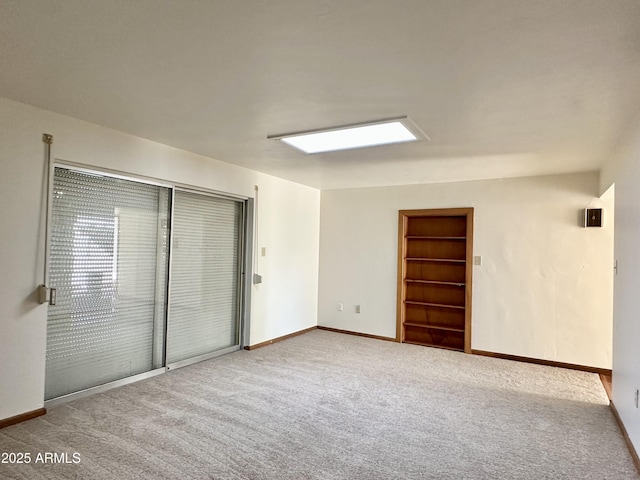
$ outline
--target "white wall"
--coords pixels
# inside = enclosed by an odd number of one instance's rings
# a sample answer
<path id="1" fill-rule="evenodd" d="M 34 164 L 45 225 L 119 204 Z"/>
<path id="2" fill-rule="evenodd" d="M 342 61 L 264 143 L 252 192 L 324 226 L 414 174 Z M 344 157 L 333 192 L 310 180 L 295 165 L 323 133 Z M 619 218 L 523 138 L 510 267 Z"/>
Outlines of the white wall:
<path id="1" fill-rule="evenodd" d="M 0 258 L 0 419 L 43 407 L 47 307 L 38 304 L 34 293 L 37 285 L 42 283 L 43 241 L 44 146 L 41 140 L 42 132 L 54 135 L 53 158 L 186 184 L 250 197 L 254 196 L 254 185 L 259 185 L 259 246 L 267 246 L 267 256 L 261 258 L 260 271 L 265 283 L 254 287 L 252 295 L 251 345 L 316 325 L 317 311 L 318 249 L 320 192 L 314 189 L 57 114 L 0 98 L 0 224 L 2 229 Z"/>
<path id="2" fill-rule="evenodd" d="M 640 286 L 640 124 L 632 131 L 628 141 L 602 171 L 601 187 L 603 191 L 615 182 L 615 208 L 616 212 L 615 235 L 615 257 L 618 263 L 618 272 L 615 277 L 614 294 L 613 367 L 613 402 L 637 451 L 640 451 L 640 411 L 635 404 L 635 391 L 640 388 L 640 297 L 638 291 Z"/>
<path id="3" fill-rule="evenodd" d="M 482 265 L 474 267 L 472 315 L 472 349 L 482 350 L 602 368 L 611 368 L 612 308 L 612 266 L 613 228 L 610 219 L 603 228 L 584 228 L 579 225 L 579 211 L 603 200 L 595 198 L 599 191 L 597 172 L 566 175 L 425 185 L 323 191 L 321 195 L 320 279 L 318 325 L 395 338 L 396 306 L 398 209 L 475 207 L 474 255 L 482 255 Z M 344 312 L 338 312 L 337 302 L 344 302 Z M 355 304 L 360 304 L 362 313 L 355 314 Z"/>

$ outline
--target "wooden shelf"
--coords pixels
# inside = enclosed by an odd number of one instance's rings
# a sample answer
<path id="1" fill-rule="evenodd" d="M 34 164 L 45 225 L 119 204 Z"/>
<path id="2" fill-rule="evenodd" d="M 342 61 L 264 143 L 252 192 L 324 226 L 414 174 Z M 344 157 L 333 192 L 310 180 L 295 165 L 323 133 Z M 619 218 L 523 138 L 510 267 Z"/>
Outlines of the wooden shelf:
<path id="1" fill-rule="evenodd" d="M 419 324 L 421 323 L 404 322 L 404 325 L 407 326 L 422 328 L 429 329 L 442 330 L 446 331 L 459 332 L 461 333 L 464 332 L 464 329 L 449 327 L 444 327 L 431 325 Z"/>
<path id="2" fill-rule="evenodd" d="M 457 351 L 470 351 L 471 307 L 473 226 L 473 208 L 468 208 L 428 210 L 405 210 L 399 212 L 398 245 L 398 277 L 397 332 L 402 342 Z"/>
<path id="3" fill-rule="evenodd" d="M 405 279 L 406 282 L 414 283 L 433 284 L 440 285 L 444 285 L 460 287 L 464 287 L 466 283 L 456 282 L 437 281 L 429 280 L 407 279 L 409 278 Z"/>
<path id="4" fill-rule="evenodd" d="M 438 344 L 424 342 L 420 342 L 407 340 L 406 339 L 402 342 L 404 343 L 422 346 L 424 346 L 436 348 L 440 348 L 459 352 L 464 350 L 462 348 L 458 348 L 446 346 Z"/>
<path id="5" fill-rule="evenodd" d="M 404 259 L 407 261 L 422 261 L 435 262 L 458 263 L 463 264 L 467 262 L 463 258 L 462 260 L 458 259 L 435 258 L 420 257 L 408 257 Z"/>
<path id="6" fill-rule="evenodd" d="M 435 240 L 466 240 L 466 237 L 462 236 L 417 236 L 413 235 L 415 236 L 406 236 L 405 238 L 410 239 L 414 239 Z"/>
<path id="7" fill-rule="evenodd" d="M 431 303 L 415 301 L 405 300 L 405 304 L 423 305 L 426 306 L 440 307 L 465 310 L 465 306 L 460 306 L 450 305 Z"/>

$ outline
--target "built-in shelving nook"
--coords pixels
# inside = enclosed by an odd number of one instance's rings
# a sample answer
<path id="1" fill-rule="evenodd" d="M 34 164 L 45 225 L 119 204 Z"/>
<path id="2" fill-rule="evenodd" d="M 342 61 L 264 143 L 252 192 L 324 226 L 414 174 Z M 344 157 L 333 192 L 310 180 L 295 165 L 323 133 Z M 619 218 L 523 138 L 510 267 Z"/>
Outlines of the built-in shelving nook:
<path id="1" fill-rule="evenodd" d="M 419 210 L 399 210 L 398 287 L 397 318 L 397 339 L 402 342 L 462 351 L 471 353 L 471 318 L 473 243 L 473 208 L 457 208 L 451 209 Z"/>

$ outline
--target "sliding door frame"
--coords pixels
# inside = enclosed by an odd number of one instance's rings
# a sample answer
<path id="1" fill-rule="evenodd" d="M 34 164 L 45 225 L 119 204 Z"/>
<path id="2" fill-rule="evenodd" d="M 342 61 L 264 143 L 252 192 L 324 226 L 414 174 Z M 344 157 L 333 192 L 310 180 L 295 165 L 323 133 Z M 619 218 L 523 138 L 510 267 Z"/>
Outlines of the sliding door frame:
<path id="1" fill-rule="evenodd" d="M 236 301 L 236 344 L 216 351 L 199 355 L 189 358 L 170 363 L 167 363 L 168 334 L 165 334 L 165 365 L 167 370 L 171 370 L 203 361 L 242 349 L 244 346 L 243 323 L 244 271 L 244 265 L 246 261 L 244 257 L 246 250 L 245 246 L 246 226 L 246 201 L 240 203 L 241 212 L 238 253 L 238 262 L 236 266 L 238 273 L 238 277 L 236 283 L 236 288 L 238 292 L 238 297 Z M 170 237 L 173 241 L 174 223 L 174 213 L 176 192 L 183 192 L 208 197 L 239 201 L 223 194 L 206 192 L 191 188 L 175 187 L 172 191 L 171 226 L 171 233 Z M 171 293 L 171 275 L 173 260 L 172 250 L 170 247 L 169 264 L 169 286 L 167 294 L 169 300 Z M 165 332 L 168 332 L 168 328 L 171 321 L 171 309 L 170 302 L 167 302 L 167 316 L 165 324 Z"/>
<path id="2" fill-rule="evenodd" d="M 177 182 L 170 182 L 156 178 L 78 163 L 56 158 L 50 162 L 47 190 L 46 232 L 45 259 L 46 265 L 45 278 L 48 283 L 50 266 L 50 249 L 53 187 L 55 167 L 62 168 L 89 175 L 103 176 L 146 184 L 170 189 L 171 198 L 169 234 L 169 247 L 167 277 L 163 345 L 163 366 L 152 370 L 43 401 L 46 409 L 56 405 L 102 392 L 162 374 L 174 369 L 189 365 L 242 349 L 249 344 L 251 308 L 252 271 L 254 207 L 254 198 L 190 185 Z M 241 202 L 240 239 L 238 265 L 237 336 L 237 345 L 213 352 L 170 364 L 167 364 L 167 335 L 171 306 L 168 300 L 171 289 L 171 276 L 175 194 L 177 190 Z"/>

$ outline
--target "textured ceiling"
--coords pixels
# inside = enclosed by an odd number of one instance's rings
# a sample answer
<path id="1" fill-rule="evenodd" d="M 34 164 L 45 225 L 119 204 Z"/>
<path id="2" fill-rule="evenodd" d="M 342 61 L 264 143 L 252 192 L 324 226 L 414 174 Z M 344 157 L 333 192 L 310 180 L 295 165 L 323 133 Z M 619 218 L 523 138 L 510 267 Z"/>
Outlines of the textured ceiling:
<path id="1" fill-rule="evenodd" d="M 169 0 L 0 0 L 0 95 L 187 150 L 319 188 L 336 188 L 450 181 L 596 170 L 607 159 L 640 109 L 640 0 L 285 0 L 275 1 Z M 430 136 L 431 141 L 308 156 L 266 137 L 275 134 L 408 115 Z"/>

